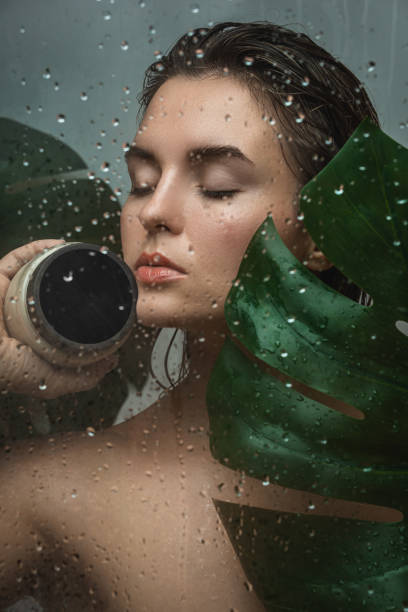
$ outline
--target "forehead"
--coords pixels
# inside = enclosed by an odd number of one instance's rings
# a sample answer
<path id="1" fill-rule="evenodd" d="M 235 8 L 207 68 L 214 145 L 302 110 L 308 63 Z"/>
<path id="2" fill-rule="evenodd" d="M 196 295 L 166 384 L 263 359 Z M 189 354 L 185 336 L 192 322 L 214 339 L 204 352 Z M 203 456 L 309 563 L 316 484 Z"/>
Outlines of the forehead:
<path id="1" fill-rule="evenodd" d="M 189 78 L 181 76 L 177 76 L 169 79 L 161 86 L 152 99 L 149 109 L 157 109 L 165 106 L 169 112 L 178 112 L 182 110 L 188 112 L 206 112 L 216 109 L 220 110 L 231 109 L 239 110 L 246 106 L 249 113 L 255 105 L 246 87 L 230 76 L 222 77 L 218 75 L 208 75 L 202 78 Z"/>
<path id="2" fill-rule="evenodd" d="M 169 79 L 157 91 L 146 110 L 134 142 L 140 146 L 144 143 L 159 145 L 165 138 L 173 143 L 188 139 L 188 144 L 192 146 L 210 141 L 221 143 L 229 143 L 244 148 L 248 151 L 271 146 L 276 139 L 276 133 L 271 125 L 262 119 L 263 114 L 245 86 L 232 77 L 208 76 L 201 79 L 190 79 L 178 76 Z"/>

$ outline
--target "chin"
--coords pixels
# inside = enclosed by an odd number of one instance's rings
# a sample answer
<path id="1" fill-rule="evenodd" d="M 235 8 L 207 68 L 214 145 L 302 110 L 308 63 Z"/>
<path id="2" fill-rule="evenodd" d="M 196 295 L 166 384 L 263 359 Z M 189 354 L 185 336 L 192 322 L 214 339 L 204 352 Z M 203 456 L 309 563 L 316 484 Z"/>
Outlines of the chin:
<path id="1" fill-rule="evenodd" d="M 136 316 L 138 323 L 146 327 L 161 328 L 185 328 L 188 324 L 185 319 L 175 316 L 169 316 L 169 314 L 161 314 L 157 312 L 144 313 L 137 310 Z"/>

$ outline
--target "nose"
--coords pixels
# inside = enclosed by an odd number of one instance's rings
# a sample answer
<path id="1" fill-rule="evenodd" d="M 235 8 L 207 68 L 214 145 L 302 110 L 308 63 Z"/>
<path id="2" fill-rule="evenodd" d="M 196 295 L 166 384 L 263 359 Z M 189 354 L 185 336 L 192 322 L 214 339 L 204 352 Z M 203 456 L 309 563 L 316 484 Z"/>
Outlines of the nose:
<path id="1" fill-rule="evenodd" d="M 181 184 L 174 179 L 165 179 L 162 177 L 155 189 L 143 198 L 143 203 L 139 210 L 138 215 L 139 221 L 148 233 L 155 233 L 160 231 L 167 230 L 176 234 L 182 231 L 184 223 L 184 207 L 183 202 L 186 195 L 186 188 L 182 188 Z"/>

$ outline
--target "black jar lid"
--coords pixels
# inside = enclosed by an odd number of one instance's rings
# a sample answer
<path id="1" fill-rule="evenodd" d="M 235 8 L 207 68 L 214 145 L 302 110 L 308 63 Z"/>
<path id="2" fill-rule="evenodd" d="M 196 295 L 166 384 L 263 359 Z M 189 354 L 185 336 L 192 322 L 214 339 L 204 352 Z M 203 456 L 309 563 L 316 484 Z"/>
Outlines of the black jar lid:
<path id="1" fill-rule="evenodd" d="M 101 350 L 112 345 L 127 335 L 135 320 L 138 293 L 136 281 L 130 268 L 116 255 L 105 247 L 87 243 L 70 243 L 52 252 L 35 269 L 28 284 L 27 293 L 27 307 L 31 321 L 43 338 L 53 346 L 69 348 L 75 350 Z"/>

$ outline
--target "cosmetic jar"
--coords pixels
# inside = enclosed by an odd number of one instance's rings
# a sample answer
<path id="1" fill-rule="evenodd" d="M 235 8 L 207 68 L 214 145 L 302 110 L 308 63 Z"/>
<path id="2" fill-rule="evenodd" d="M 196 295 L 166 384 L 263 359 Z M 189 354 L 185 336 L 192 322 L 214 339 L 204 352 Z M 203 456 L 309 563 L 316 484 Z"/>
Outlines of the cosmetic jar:
<path id="1" fill-rule="evenodd" d="M 137 285 L 132 271 L 118 256 L 105 247 L 79 242 L 70 242 L 47 249 L 25 264 L 12 279 L 4 302 L 4 320 L 9 335 L 29 346 L 40 356 L 55 365 L 71 367 L 93 363 L 114 353 L 128 339 L 136 319 Z"/>

